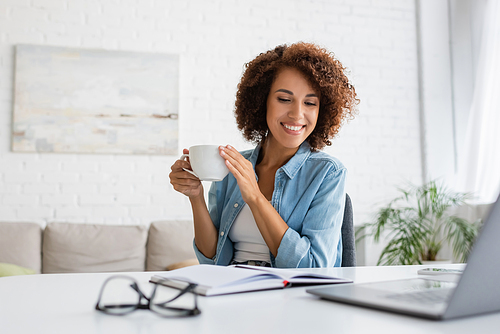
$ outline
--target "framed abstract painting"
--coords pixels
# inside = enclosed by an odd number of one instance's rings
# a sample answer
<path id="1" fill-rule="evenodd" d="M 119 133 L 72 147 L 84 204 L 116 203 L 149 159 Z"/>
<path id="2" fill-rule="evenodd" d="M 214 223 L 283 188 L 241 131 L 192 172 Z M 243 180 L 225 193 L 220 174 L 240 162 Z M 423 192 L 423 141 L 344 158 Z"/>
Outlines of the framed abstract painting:
<path id="1" fill-rule="evenodd" d="M 178 123 L 179 59 L 177 55 L 82 49 L 31 45 L 17 45 L 16 50 L 15 83 L 12 137 L 12 150 L 18 152 L 90 153 L 176 155 L 178 142 Z"/>

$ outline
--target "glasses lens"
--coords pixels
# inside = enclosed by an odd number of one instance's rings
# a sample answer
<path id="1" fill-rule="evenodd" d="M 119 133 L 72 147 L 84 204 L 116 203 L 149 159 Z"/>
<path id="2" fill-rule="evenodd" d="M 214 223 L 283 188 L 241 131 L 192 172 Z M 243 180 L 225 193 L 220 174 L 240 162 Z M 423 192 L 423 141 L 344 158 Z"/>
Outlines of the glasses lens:
<path id="1" fill-rule="evenodd" d="M 196 296 L 194 293 L 167 287 L 159 284 L 157 287 L 154 297 L 151 301 L 150 308 L 153 311 L 165 317 L 175 317 L 190 316 L 199 314 L 200 312 L 197 307 L 196 300 Z M 191 287 L 187 290 L 190 291 Z"/>
<path id="2" fill-rule="evenodd" d="M 126 277 L 114 277 L 106 282 L 103 288 L 101 297 L 98 305 L 101 310 L 109 314 L 123 314 L 128 313 L 136 309 L 140 301 L 140 294 L 133 288 L 137 285 L 134 280 Z"/>

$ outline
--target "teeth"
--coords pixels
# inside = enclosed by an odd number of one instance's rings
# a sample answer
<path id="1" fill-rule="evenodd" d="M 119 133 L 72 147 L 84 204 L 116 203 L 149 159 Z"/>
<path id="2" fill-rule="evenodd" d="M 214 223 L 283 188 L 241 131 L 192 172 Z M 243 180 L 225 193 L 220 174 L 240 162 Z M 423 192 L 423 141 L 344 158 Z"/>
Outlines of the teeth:
<path id="1" fill-rule="evenodd" d="M 284 127 L 290 130 L 294 131 L 298 131 L 303 127 L 301 126 L 289 126 L 285 124 L 284 123 Z"/>

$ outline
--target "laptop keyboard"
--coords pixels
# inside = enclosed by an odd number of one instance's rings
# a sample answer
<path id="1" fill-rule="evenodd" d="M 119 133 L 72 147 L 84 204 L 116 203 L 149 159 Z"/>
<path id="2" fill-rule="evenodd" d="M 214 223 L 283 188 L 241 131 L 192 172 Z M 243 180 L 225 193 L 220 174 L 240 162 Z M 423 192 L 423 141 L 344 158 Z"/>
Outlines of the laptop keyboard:
<path id="1" fill-rule="evenodd" d="M 444 288 L 442 289 L 436 289 L 425 291 L 391 294 L 385 296 L 388 298 L 400 301 L 417 303 L 422 304 L 434 304 L 446 302 L 450 296 L 453 289 Z"/>

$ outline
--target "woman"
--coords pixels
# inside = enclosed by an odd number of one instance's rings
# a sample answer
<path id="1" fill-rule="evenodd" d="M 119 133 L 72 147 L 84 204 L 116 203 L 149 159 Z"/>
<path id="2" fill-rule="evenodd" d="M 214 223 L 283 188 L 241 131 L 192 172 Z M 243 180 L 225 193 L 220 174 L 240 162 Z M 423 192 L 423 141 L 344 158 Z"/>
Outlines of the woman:
<path id="1" fill-rule="evenodd" d="M 218 148 L 230 172 L 224 180 L 212 183 L 209 193 L 208 209 L 205 202 L 201 181 L 181 168 L 190 168 L 188 161 L 179 160 L 174 163 L 170 177 L 174 189 L 188 196 L 192 206 L 195 232 L 194 248 L 200 263 L 223 265 L 241 263 L 286 268 L 340 266 L 342 252 L 341 229 L 345 199 L 345 186 L 346 168 L 336 159 L 320 151 L 336 135 L 344 121 L 354 115 L 357 101 L 355 90 L 344 74 L 344 67 L 331 53 L 313 44 L 299 43 L 288 46 L 283 45 L 260 55 L 248 64 L 238 87 L 235 114 L 238 126 L 246 139 L 257 144 L 256 148 L 240 153 L 230 145 Z"/>

